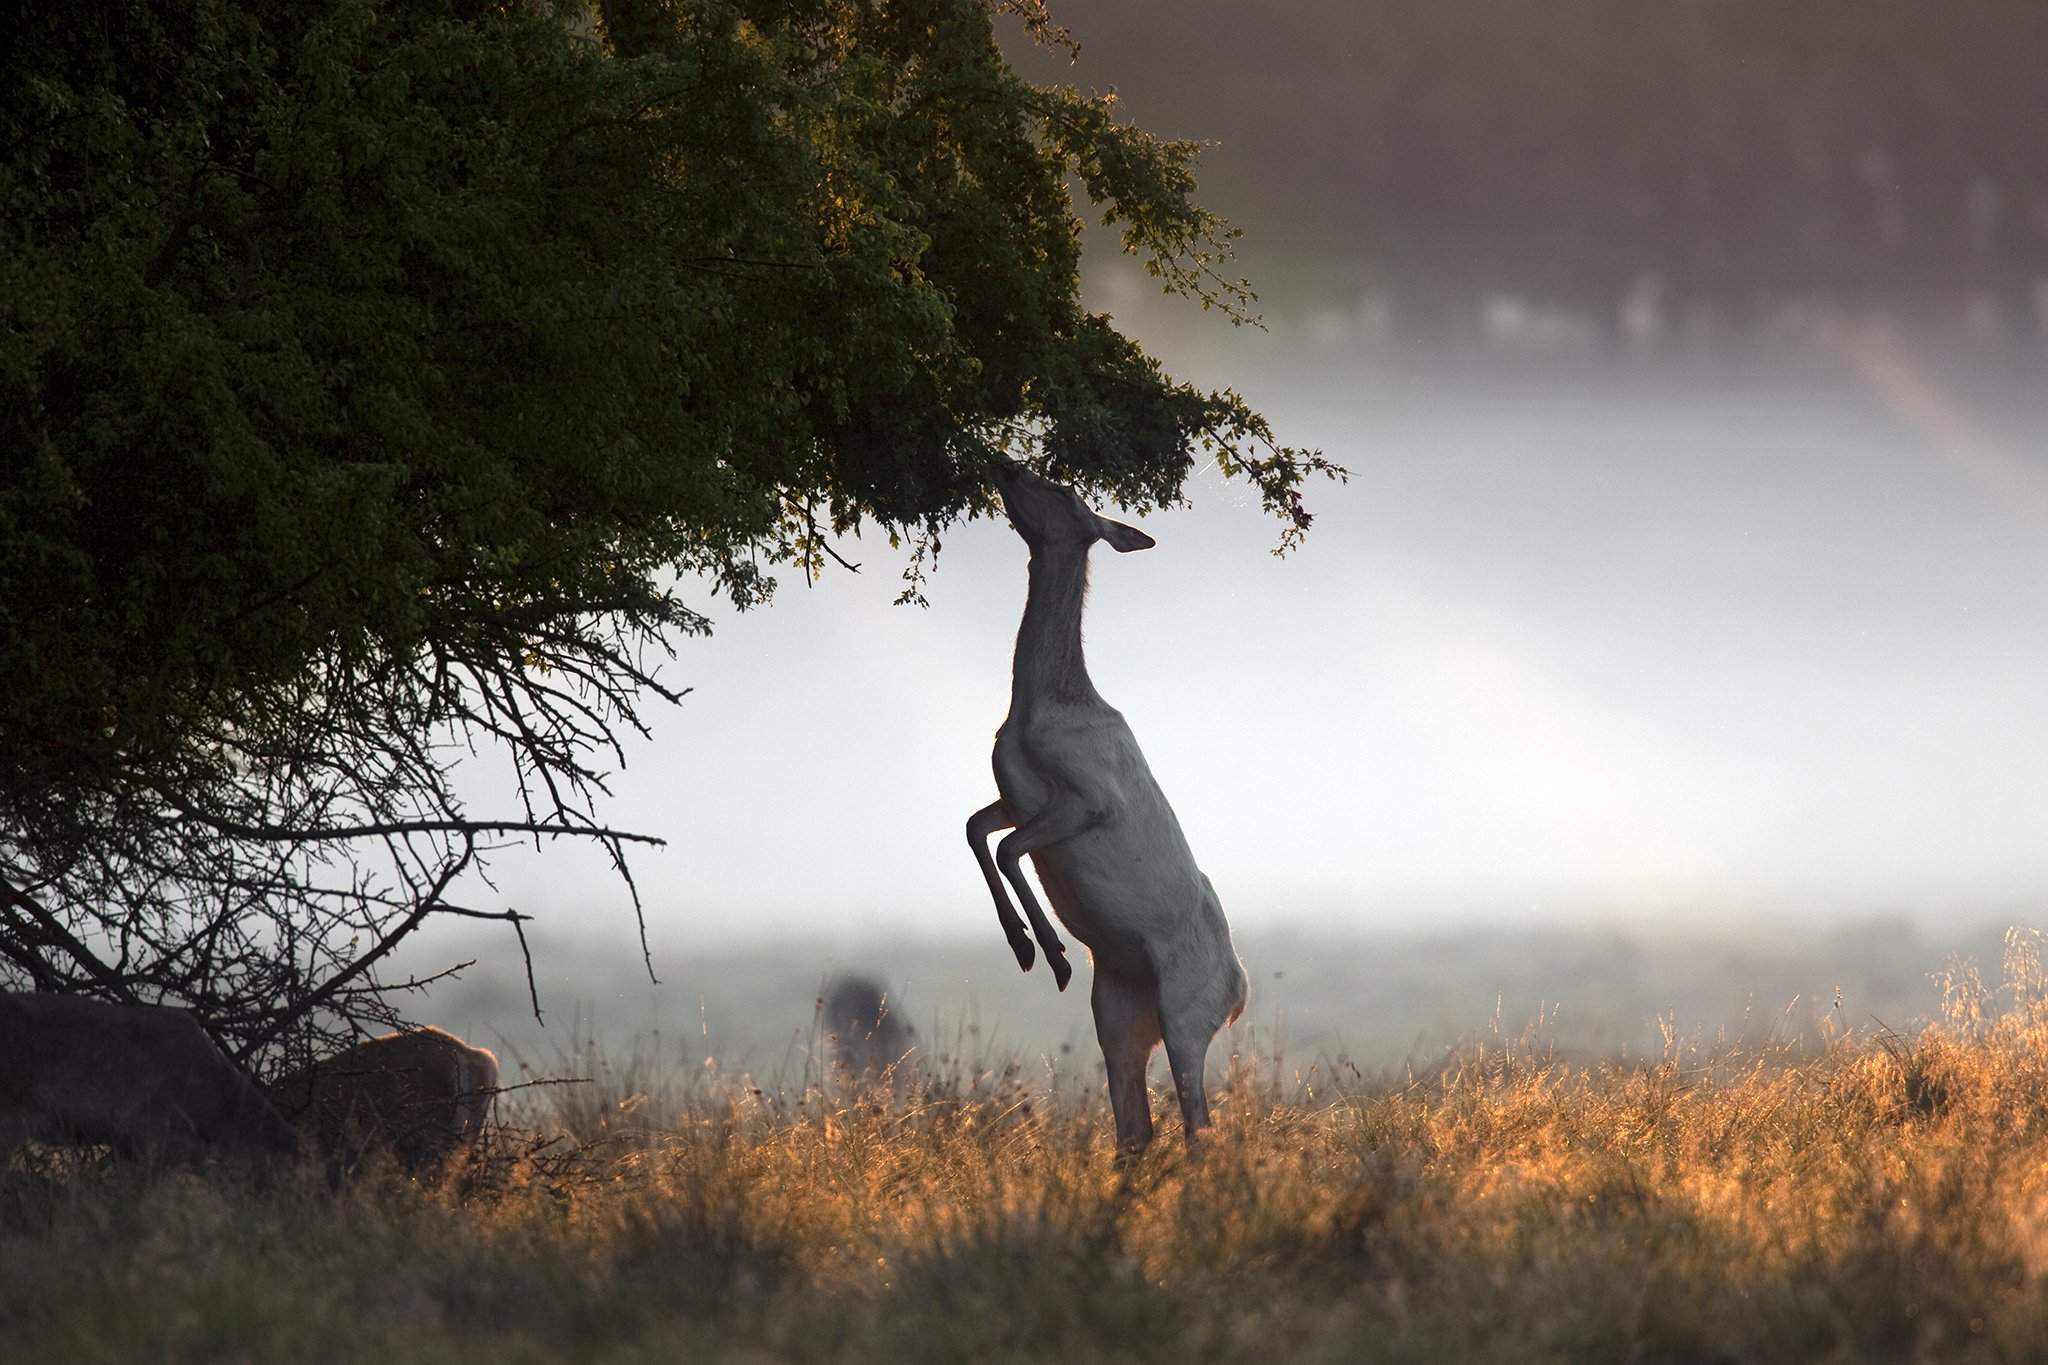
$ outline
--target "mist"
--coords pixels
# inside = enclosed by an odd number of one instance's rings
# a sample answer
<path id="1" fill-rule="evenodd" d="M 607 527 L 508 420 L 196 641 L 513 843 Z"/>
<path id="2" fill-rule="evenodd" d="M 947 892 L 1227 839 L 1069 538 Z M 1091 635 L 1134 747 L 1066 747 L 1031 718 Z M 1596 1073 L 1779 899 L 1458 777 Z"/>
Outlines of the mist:
<path id="1" fill-rule="evenodd" d="M 1717 367 L 1706 377 L 1633 366 L 1570 369 L 1488 359 L 1407 374 L 1400 359 L 1320 352 L 1354 382 L 1260 386 L 1276 422 L 1349 466 L 1352 482 L 1319 491 L 1310 544 L 1285 560 L 1268 555 L 1275 529 L 1212 477 L 1197 481 L 1191 506 L 1147 519 L 1157 550 L 1097 562 L 1087 625 L 1092 673 L 1131 722 L 1235 920 L 1401 927 L 1422 920 L 1763 921 L 1887 912 L 1929 919 L 2014 913 L 2035 903 L 2048 875 L 2037 800 L 2048 737 L 2037 699 L 2048 692 L 2048 545 L 2032 512 L 1972 476 L 1852 374 L 1819 362 Z M 958 826 L 991 792 L 986 750 L 1007 705 L 1009 653 L 1022 598 L 1024 549 L 1004 525 L 981 522 L 946 540 L 928 611 L 891 606 L 898 558 L 881 545 L 857 546 L 863 573 L 785 584 L 772 608 L 722 621 L 711 640 L 686 643 L 672 673 L 695 690 L 621 773 L 610 819 L 673 841 L 638 871 L 648 904 L 688 935 L 881 923 L 928 932 L 981 930 L 985 906 Z M 591 873 L 553 849 L 520 875 L 529 902 L 573 901 Z M 2039 449 L 2040 430 L 2014 429 L 2011 450 Z"/>
<path id="2" fill-rule="evenodd" d="M 1091 675 L 1131 723 L 1244 944 L 1349 944 L 1350 959 L 1498 933 L 1526 942 L 1743 944 L 1810 964 L 1756 975 L 1819 990 L 1861 925 L 1897 949 L 1884 1008 L 1914 1008 L 1946 949 L 2035 917 L 2048 886 L 2041 775 L 2048 770 L 2048 408 L 2038 397 L 2048 337 L 2048 203 L 2038 109 L 2048 32 L 2031 8 L 1993 3 L 1870 26 L 1861 7 L 1682 6 L 1668 24 L 1607 9 L 1379 2 L 1360 6 L 1133 5 L 1071 15 L 1081 60 L 1014 48 L 1028 75 L 1118 89 L 1135 120 L 1213 142 L 1201 161 L 1205 198 L 1246 230 L 1239 263 L 1264 293 L 1264 328 L 1238 328 L 1158 290 L 1091 229 L 1088 297 L 1186 380 L 1240 389 L 1288 443 L 1323 449 L 1351 479 L 1311 490 L 1314 532 L 1284 560 L 1252 494 L 1198 471 L 1188 501 L 1143 520 L 1156 550 L 1096 558 L 1086 629 Z M 776 961 L 789 1016 L 833 963 L 945 981 L 934 1009 L 1022 999 L 960 827 L 993 793 L 987 752 L 1008 704 L 1009 656 L 1024 594 L 1025 548 L 1004 523 L 979 521 L 946 536 L 926 609 L 893 606 L 906 556 L 870 533 L 814 585 L 786 572 L 772 607 L 740 615 L 700 594 L 716 634 L 683 643 L 663 678 L 693 691 L 626 755 L 605 820 L 670 841 L 634 864 L 654 959 L 702 1007 L 713 962 Z M 589 851 L 557 846 L 496 861 L 503 902 L 538 915 L 537 938 L 632 973 L 640 952 L 626 890 Z M 1604 990 L 1629 955 L 1572 950 L 1544 998 Z M 500 804 L 507 780 L 486 758 L 469 773 L 472 806 Z M 1500 981 L 1480 970 L 1456 993 L 1491 1005 Z M 1749 996 L 1731 984 L 1714 998 L 1724 1020 Z"/>

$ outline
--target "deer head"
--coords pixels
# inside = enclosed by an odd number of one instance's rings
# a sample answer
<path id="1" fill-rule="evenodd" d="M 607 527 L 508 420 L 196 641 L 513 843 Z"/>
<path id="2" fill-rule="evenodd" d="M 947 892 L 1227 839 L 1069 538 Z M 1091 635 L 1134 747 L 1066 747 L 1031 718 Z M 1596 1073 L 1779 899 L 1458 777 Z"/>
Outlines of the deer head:
<path id="1" fill-rule="evenodd" d="M 1098 539 L 1121 553 L 1151 548 L 1157 542 L 1141 530 L 1095 513 L 1073 490 L 1045 478 L 1012 461 L 998 460 L 995 466 L 997 486 L 1014 529 L 1034 551 L 1042 549 L 1085 552 Z"/>

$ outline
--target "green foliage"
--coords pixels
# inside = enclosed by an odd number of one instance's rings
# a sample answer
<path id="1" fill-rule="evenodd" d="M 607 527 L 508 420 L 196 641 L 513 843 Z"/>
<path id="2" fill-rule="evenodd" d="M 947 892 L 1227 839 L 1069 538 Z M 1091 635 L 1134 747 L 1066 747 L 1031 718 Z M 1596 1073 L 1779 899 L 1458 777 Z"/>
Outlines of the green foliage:
<path id="1" fill-rule="evenodd" d="M 1283 450 L 1237 396 L 1188 390 L 1078 301 L 1077 181 L 1167 287 L 1242 317 L 1250 295 L 1218 273 L 1230 231 L 1191 200 L 1193 149 L 1115 121 L 1111 100 L 1025 84 L 1004 64 L 993 31 L 1004 8 L 1056 41 L 1039 10 L 1018 0 L 620 0 L 593 12 L 565 0 L 300 0 L 294 3 L 27 0 L 0 17 L 0 670 L 0 882 L 50 887 L 59 902 L 116 894 L 137 872 L 190 879 L 163 840 L 452 816 L 433 737 L 464 728 L 512 743 L 545 818 L 559 817 L 651 677 L 640 652 L 704 628 L 679 583 L 758 602 L 776 564 L 822 565 L 827 536 L 870 522 L 922 546 L 953 520 L 993 509 L 988 453 L 1018 453 L 1101 498 L 1141 508 L 1175 500 L 1199 453 L 1255 483 L 1292 538 L 1308 525 L 1297 487 L 1321 459 Z"/>
<path id="2" fill-rule="evenodd" d="M 671 569 L 703 574 L 745 603 L 763 591 L 762 565 L 814 553 L 808 507 L 842 531 L 864 520 L 931 530 L 989 505 L 984 452 L 1040 444 L 1058 473 L 1125 505 L 1172 501 L 1202 440 L 1248 447 L 1266 434 L 1239 402 L 1182 389 L 1076 299 L 1077 236 L 1064 178 L 1072 172 L 1172 288 L 1211 296 L 1220 227 L 1192 203 L 1191 150 L 1113 121 L 1108 101 L 1024 85 L 1003 65 L 981 0 L 902 5 L 676 3 L 629 61 L 616 59 L 549 7 L 353 4 L 214 4 L 27 5 L 10 23 L 0 195 L 6 229 L 0 365 L 8 470 L 0 491 L 0 663 L 12 681 L 8 733 L 144 749 L 338 644 L 401 655 L 449 635 L 504 653 L 561 618 L 599 610 L 686 631 L 699 623 L 669 590 Z M 1283 497 L 1300 475 L 1284 465 L 1268 480 Z"/>

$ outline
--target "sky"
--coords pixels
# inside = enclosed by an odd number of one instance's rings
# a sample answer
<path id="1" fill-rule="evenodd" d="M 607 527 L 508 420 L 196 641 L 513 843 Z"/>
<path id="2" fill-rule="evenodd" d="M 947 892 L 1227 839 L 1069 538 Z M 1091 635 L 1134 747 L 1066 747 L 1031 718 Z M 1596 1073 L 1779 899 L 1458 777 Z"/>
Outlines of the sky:
<path id="1" fill-rule="evenodd" d="M 1351 470 L 1350 483 L 1310 490 L 1318 521 L 1304 548 L 1283 560 L 1250 492 L 1200 473 L 1184 507 L 1144 519 L 1156 550 L 1096 555 L 1086 634 L 1091 675 L 1128 720 L 1236 925 L 1400 931 L 1474 925 L 1757 928 L 1895 914 L 1933 925 L 2036 916 L 2047 903 L 2048 405 L 2038 398 L 2041 353 L 2024 351 L 2030 296 L 1986 293 L 2032 246 L 1986 247 L 1980 265 L 1887 295 L 1877 255 L 1907 193 L 1841 211 L 1876 235 L 1805 260 L 1812 294 L 1788 284 L 1767 231 L 1742 255 L 1776 292 L 1769 308 L 1676 255 L 1650 263 L 1564 241 L 1555 195 L 1531 190 L 1521 219 L 1447 232 L 1387 226 L 1401 158 L 1350 156 L 1343 133 L 1385 140 L 1383 106 L 1346 105 L 1342 53 L 1399 46 L 1381 1 L 1378 27 L 1318 34 L 1315 6 L 1283 6 L 1255 43 L 1226 23 L 1158 26 L 1157 5 L 1109 17 L 1072 79 L 1109 70 L 1140 116 L 1213 139 L 1206 175 L 1247 234 L 1245 266 L 1281 280 L 1262 332 L 1160 298 L 1112 257 L 1090 255 L 1088 294 L 1185 379 L 1239 387 L 1290 443 L 1317 446 Z M 961 825 L 994 795 L 988 748 L 1005 711 L 1027 552 L 1005 523 L 980 521 L 948 534 L 927 610 L 892 606 L 902 559 L 877 536 L 839 547 L 863 571 L 784 580 L 772 607 L 737 616 L 708 601 L 717 633 L 682 644 L 664 679 L 694 691 L 629 750 L 606 821 L 670 840 L 635 864 L 657 949 L 783 933 L 997 935 Z M 560 845 L 496 862 L 500 902 L 599 932 L 631 933 L 625 892 L 589 853 Z M 477 813 L 501 804 L 502 774 L 480 764 L 463 779 Z M 1300 143 L 1304 106 L 1336 149 L 1321 167 Z M 1343 168 L 1384 179 L 1378 200 L 1331 187 Z M 1499 188 L 1483 179 L 1433 193 L 1436 212 Z M 1442 239 L 1471 255 L 1425 258 L 1404 244 Z M 1544 232 L 1573 271 L 1545 273 Z M 1215 74 L 1236 54 L 1235 85 L 1222 94 Z M 1808 109 L 1789 75 L 1784 107 Z M 1460 173 L 1435 159 L 1422 179 Z"/>

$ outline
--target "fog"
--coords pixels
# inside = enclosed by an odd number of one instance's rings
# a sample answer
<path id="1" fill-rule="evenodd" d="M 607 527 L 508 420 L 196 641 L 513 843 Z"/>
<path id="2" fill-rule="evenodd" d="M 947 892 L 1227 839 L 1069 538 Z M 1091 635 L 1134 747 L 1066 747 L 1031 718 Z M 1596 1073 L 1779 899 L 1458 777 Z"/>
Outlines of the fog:
<path id="1" fill-rule="evenodd" d="M 1242 264 L 1268 289 L 1267 329 L 1236 328 L 1155 290 L 1093 241 L 1089 296 L 1187 380 L 1239 388 L 1289 443 L 1322 448 L 1352 477 L 1309 492 L 1318 519 L 1304 549 L 1282 560 L 1252 495 L 1202 472 L 1181 507 L 1145 519 L 1156 550 L 1096 556 L 1086 632 L 1092 677 L 1131 723 L 1244 943 L 1268 1028 L 1294 1002 L 1311 1038 L 1343 1039 L 1347 1007 L 1386 1058 L 1434 994 L 1442 1033 L 1481 1022 L 1512 980 L 1523 1004 L 1596 995 L 1587 1045 L 1638 1044 L 1660 997 L 1711 1025 L 1855 978 L 1871 1010 L 1922 1010 L 1943 952 L 2039 915 L 2048 885 L 2042 780 L 2048 769 L 2048 405 L 2039 398 L 2048 323 L 2048 202 L 2025 113 L 2048 57 L 2038 15 L 1983 2 L 1964 24 L 1831 47 L 1854 7 L 1773 23 L 1774 6 L 1687 7 L 1685 25 L 1602 27 L 1570 49 L 1592 91 L 1540 63 L 1573 35 L 1524 6 L 1469 7 L 1452 43 L 1445 9 L 1383 1 L 1359 7 L 1078 11 L 1080 66 L 1024 56 L 1036 75 L 1120 86 L 1139 120 L 1211 139 L 1205 182 L 1248 233 Z M 758 1051 L 794 1029 L 826 969 L 866 966 L 957 1023 L 976 1001 L 1001 1002 L 1027 1037 L 1084 1036 L 1086 1009 L 1039 977 L 1017 980 L 960 827 L 992 794 L 989 741 L 1004 712 L 1026 551 L 1004 523 L 978 522 L 947 536 L 926 610 L 892 606 L 905 556 L 874 535 L 839 547 L 862 571 L 784 580 L 772 607 L 736 617 L 708 600 L 716 635 L 682 644 L 664 679 L 694 689 L 617 773 L 606 822 L 669 840 L 634 863 L 662 991 L 623 983 L 640 954 L 625 889 L 587 849 L 500 854 L 493 899 L 531 913 L 557 1007 L 602 994 L 625 1029 L 688 1020 Z M 512 945 L 491 940 L 474 1010 L 519 982 Z M 465 775 L 474 809 L 503 808 L 505 776 L 484 759 Z M 1925 79 L 1886 95 L 1881 82 L 1919 43 Z M 1457 985 L 1417 986 L 1436 961 L 1472 964 Z M 767 1025 L 737 1023 L 750 995 L 775 1002 Z M 1748 97 L 1751 121 L 1730 132 L 1715 111 Z M 1691 86 L 1666 98 L 1656 81 L 1684 67 Z"/>
<path id="2" fill-rule="evenodd" d="M 1884 912 L 1935 920 L 2026 912 L 2048 887 L 2040 795 L 2048 760 L 2048 538 L 2034 509 L 1960 464 L 1844 365 L 1805 355 L 1692 370 L 1481 358 L 1408 374 L 1403 358 L 1320 351 L 1327 376 L 1255 385 L 1276 423 L 1351 467 L 1350 485 L 1320 489 L 1308 547 L 1282 560 L 1267 553 L 1276 533 L 1242 492 L 1203 475 L 1189 507 L 1146 519 L 1159 548 L 1127 557 L 1097 549 L 1087 629 L 1096 684 L 1129 718 L 1236 922 L 1393 927 L 1446 920 L 1761 923 Z M 900 559 L 880 543 L 847 547 L 863 572 L 785 583 L 772 608 L 721 621 L 711 640 L 686 642 L 669 676 L 695 689 L 620 774 L 609 820 L 671 840 L 637 869 L 656 921 L 687 938 L 870 923 L 926 932 L 982 929 L 991 917 L 959 827 L 991 794 L 988 743 L 1007 706 L 1009 653 L 1023 594 L 1024 547 L 1003 524 L 981 522 L 947 538 L 927 610 L 891 606 Z M 622 900 L 589 860 L 558 848 L 518 866 L 516 903 L 563 908 Z M 2028 471 L 2044 434 L 1989 406 L 1980 420 Z M 1287 353 L 1279 337 L 1251 344 L 1247 371 Z"/>

